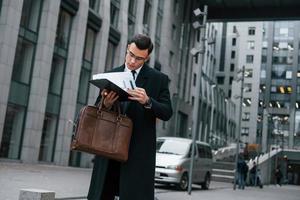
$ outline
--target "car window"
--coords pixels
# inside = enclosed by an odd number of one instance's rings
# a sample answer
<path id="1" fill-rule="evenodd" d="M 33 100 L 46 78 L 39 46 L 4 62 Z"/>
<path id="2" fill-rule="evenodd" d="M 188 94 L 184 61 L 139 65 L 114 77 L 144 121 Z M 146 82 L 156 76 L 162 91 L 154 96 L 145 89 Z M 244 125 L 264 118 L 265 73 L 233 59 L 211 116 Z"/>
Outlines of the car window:
<path id="1" fill-rule="evenodd" d="M 198 151 L 200 159 L 201 158 L 206 158 L 206 155 L 204 147 L 200 145 L 196 145 L 198 146 Z"/>
<path id="2" fill-rule="evenodd" d="M 186 155 L 188 151 L 189 147 L 189 143 L 184 141 L 169 140 L 165 140 L 161 142 L 163 143 L 157 143 L 156 147 L 157 147 L 156 151 L 159 153 L 171 154 L 180 155 Z M 160 142 L 159 140 L 158 142 Z"/>
<path id="3" fill-rule="evenodd" d="M 211 148 L 208 146 L 198 144 L 197 147 L 198 145 L 198 149 L 199 157 L 202 158 L 212 158 L 212 155 Z"/>
<path id="4" fill-rule="evenodd" d="M 192 144 L 189 149 L 188 159 L 189 157 L 190 159 L 192 152 Z M 194 157 L 197 157 L 197 150 L 195 149 L 194 153 Z"/>
<path id="5" fill-rule="evenodd" d="M 159 150 L 161 147 L 164 141 L 165 140 L 157 140 L 156 145 L 156 151 L 160 151 Z"/>
<path id="6" fill-rule="evenodd" d="M 212 158 L 212 152 L 210 147 L 209 146 L 205 146 L 205 151 L 207 159 L 208 158 Z"/>

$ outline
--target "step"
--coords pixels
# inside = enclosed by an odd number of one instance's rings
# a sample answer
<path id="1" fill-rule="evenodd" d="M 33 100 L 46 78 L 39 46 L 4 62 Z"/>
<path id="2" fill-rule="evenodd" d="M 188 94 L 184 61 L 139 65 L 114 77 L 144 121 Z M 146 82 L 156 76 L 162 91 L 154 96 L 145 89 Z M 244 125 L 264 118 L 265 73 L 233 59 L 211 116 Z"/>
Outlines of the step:
<path id="1" fill-rule="evenodd" d="M 235 176 L 224 175 L 212 174 L 212 180 L 215 181 L 220 182 L 224 182 L 233 183 L 234 177 Z"/>
<path id="2" fill-rule="evenodd" d="M 235 163 L 233 162 L 224 162 L 216 161 L 218 162 L 213 162 L 213 164 L 212 168 L 216 169 L 220 169 L 231 170 L 235 169 Z"/>
<path id="3" fill-rule="evenodd" d="M 212 169 L 212 174 L 220 175 L 229 176 L 233 176 L 235 172 L 235 170 L 231 170 L 217 169 Z"/>

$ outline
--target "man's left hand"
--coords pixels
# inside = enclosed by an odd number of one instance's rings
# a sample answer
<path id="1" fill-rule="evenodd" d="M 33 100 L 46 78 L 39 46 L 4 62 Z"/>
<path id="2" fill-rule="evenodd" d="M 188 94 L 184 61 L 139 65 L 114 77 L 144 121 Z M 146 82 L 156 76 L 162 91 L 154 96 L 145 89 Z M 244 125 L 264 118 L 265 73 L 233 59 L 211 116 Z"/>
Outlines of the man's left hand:
<path id="1" fill-rule="evenodd" d="M 128 94 L 132 95 L 128 97 L 130 100 L 135 100 L 139 102 L 139 103 L 143 105 L 148 101 L 149 97 L 146 92 L 145 89 L 137 87 L 133 90 L 129 89 L 127 90 Z"/>

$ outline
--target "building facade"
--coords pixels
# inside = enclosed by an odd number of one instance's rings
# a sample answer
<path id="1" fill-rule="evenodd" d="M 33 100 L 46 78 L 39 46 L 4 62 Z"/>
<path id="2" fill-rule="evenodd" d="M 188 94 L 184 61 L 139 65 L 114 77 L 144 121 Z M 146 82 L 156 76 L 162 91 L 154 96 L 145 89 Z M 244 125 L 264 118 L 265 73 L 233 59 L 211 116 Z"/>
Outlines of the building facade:
<path id="1" fill-rule="evenodd" d="M 232 23 L 228 24 L 228 33 L 229 35 L 235 32 L 235 37 L 230 39 L 231 45 L 235 47 L 228 51 L 230 54 L 230 58 L 235 58 L 236 62 L 229 64 L 230 68 L 234 73 L 230 78 L 230 82 L 232 83 L 232 93 L 231 97 L 237 106 L 238 105 L 242 104 L 242 110 L 237 109 L 237 119 L 241 119 L 241 129 L 237 130 L 237 134 L 240 134 L 242 143 L 257 144 L 257 120 L 259 96 L 259 79 L 261 71 L 262 36 L 263 29 L 262 22 L 248 22 L 246 23 Z M 243 90 L 243 94 L 241 96 L 241 89 Z M 241 87 L 243 81 L 243 89 Z"/>
<path id="2" fill-rule="evenodd" d="M 268 22 L 264 23 L 262 56 L 261 64 L 262 68 L 261 73 L 259 113 L 259 124 L 258 135 L 261 136 L 260 141 L 266 152 L 270 148 L 279 147 L 291 149 L 300 149 L 299 120 L 299 97 L 300 87 L 299 76 L 300 62 L 299 58 L 300 53 L 299 49 L 300 45 L 299 25 L 300 21 L 277 21 L 275 22 Z"/>
<path id="3" fill-rule="evenodd" d="M 182 0 L 167 1 L 161 0 L 53 0 L 2 0 L 0 5 L 0 93 L 0 157 L 19 160 L 32 163 L 40 162 L 87 167 L 91 165 L 92 156 L 82 153 L 70 151 L 70 144 L 77 114 L 82 107 L 87 104 L 93 104 L 99 92 L 96 87 L 90 86 L 88 82 L 92 74 L 100 73 L 123 64 L 128 40 L 134 33 L 143 33 L 149 35 L 155 43 L 155 48 L 149 62 L 150 66 L 167 74 L 170 79 L 169 84 L 173 106 L 174 114 L 169 122 L 157 121 L 157 136 L 167 135 L 182 137 L 191 137 L 191 123 L 201 124 L 199 139 L 209 142 L 214 142 L 219 146 L 225 145 L 228 138 L 232 133 L 235 122 L 229 117 L 227 110 L 234 111 L 215 90 L 215 97 L 210 97 L 209 88 L 217 90 L 202 75 L 203 88 L 200 97 L 205 99 L 199 114 L 204 116 L 194 123 L 191 114 L 193 110 L 193 96 L 198 91 L 193 91 L 193 82 L 197 81 L 197 66 L 196 58 L 191 56 L 189 49 L 198 42 L 196 30 L 192 30 L 190 20 L 191 11 L 193 7 L 193 1 L 186 2 Z M 204 66 L 215 65 L 218 53 L 209 55 Z M 203 71 L 211 78 L 213 70 L 209 68 L 211 72 Z M 213 127 L 216 133 L 215 138 L 211 136 Z M 212 98 L 215 103 L 211 106 Z M 214 115 L 205 115 L 212 112 Z M 217 30 L 212 28 L 213 32 Z"/>

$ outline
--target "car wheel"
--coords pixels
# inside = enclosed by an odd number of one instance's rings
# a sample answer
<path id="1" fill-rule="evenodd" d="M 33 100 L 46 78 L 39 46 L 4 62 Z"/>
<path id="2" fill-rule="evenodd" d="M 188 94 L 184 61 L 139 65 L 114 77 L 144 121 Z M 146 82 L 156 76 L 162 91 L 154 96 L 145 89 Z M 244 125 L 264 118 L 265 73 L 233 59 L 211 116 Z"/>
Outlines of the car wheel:
<path id="1" fill-rule="evenodd" d="M 179 183 L 178 186 L 180 190 L 187 190 L 188 186 L 188 174 L 186 173 L 184 173 L 181 178 Z"/>
<path id="2" fill-rule="evenodd" d="M 209 189 L 211 179 L 209 174 L 206 174 L 205 179 L 201 186 L 203 190 L 204 189 L 206 190 Z"/>

